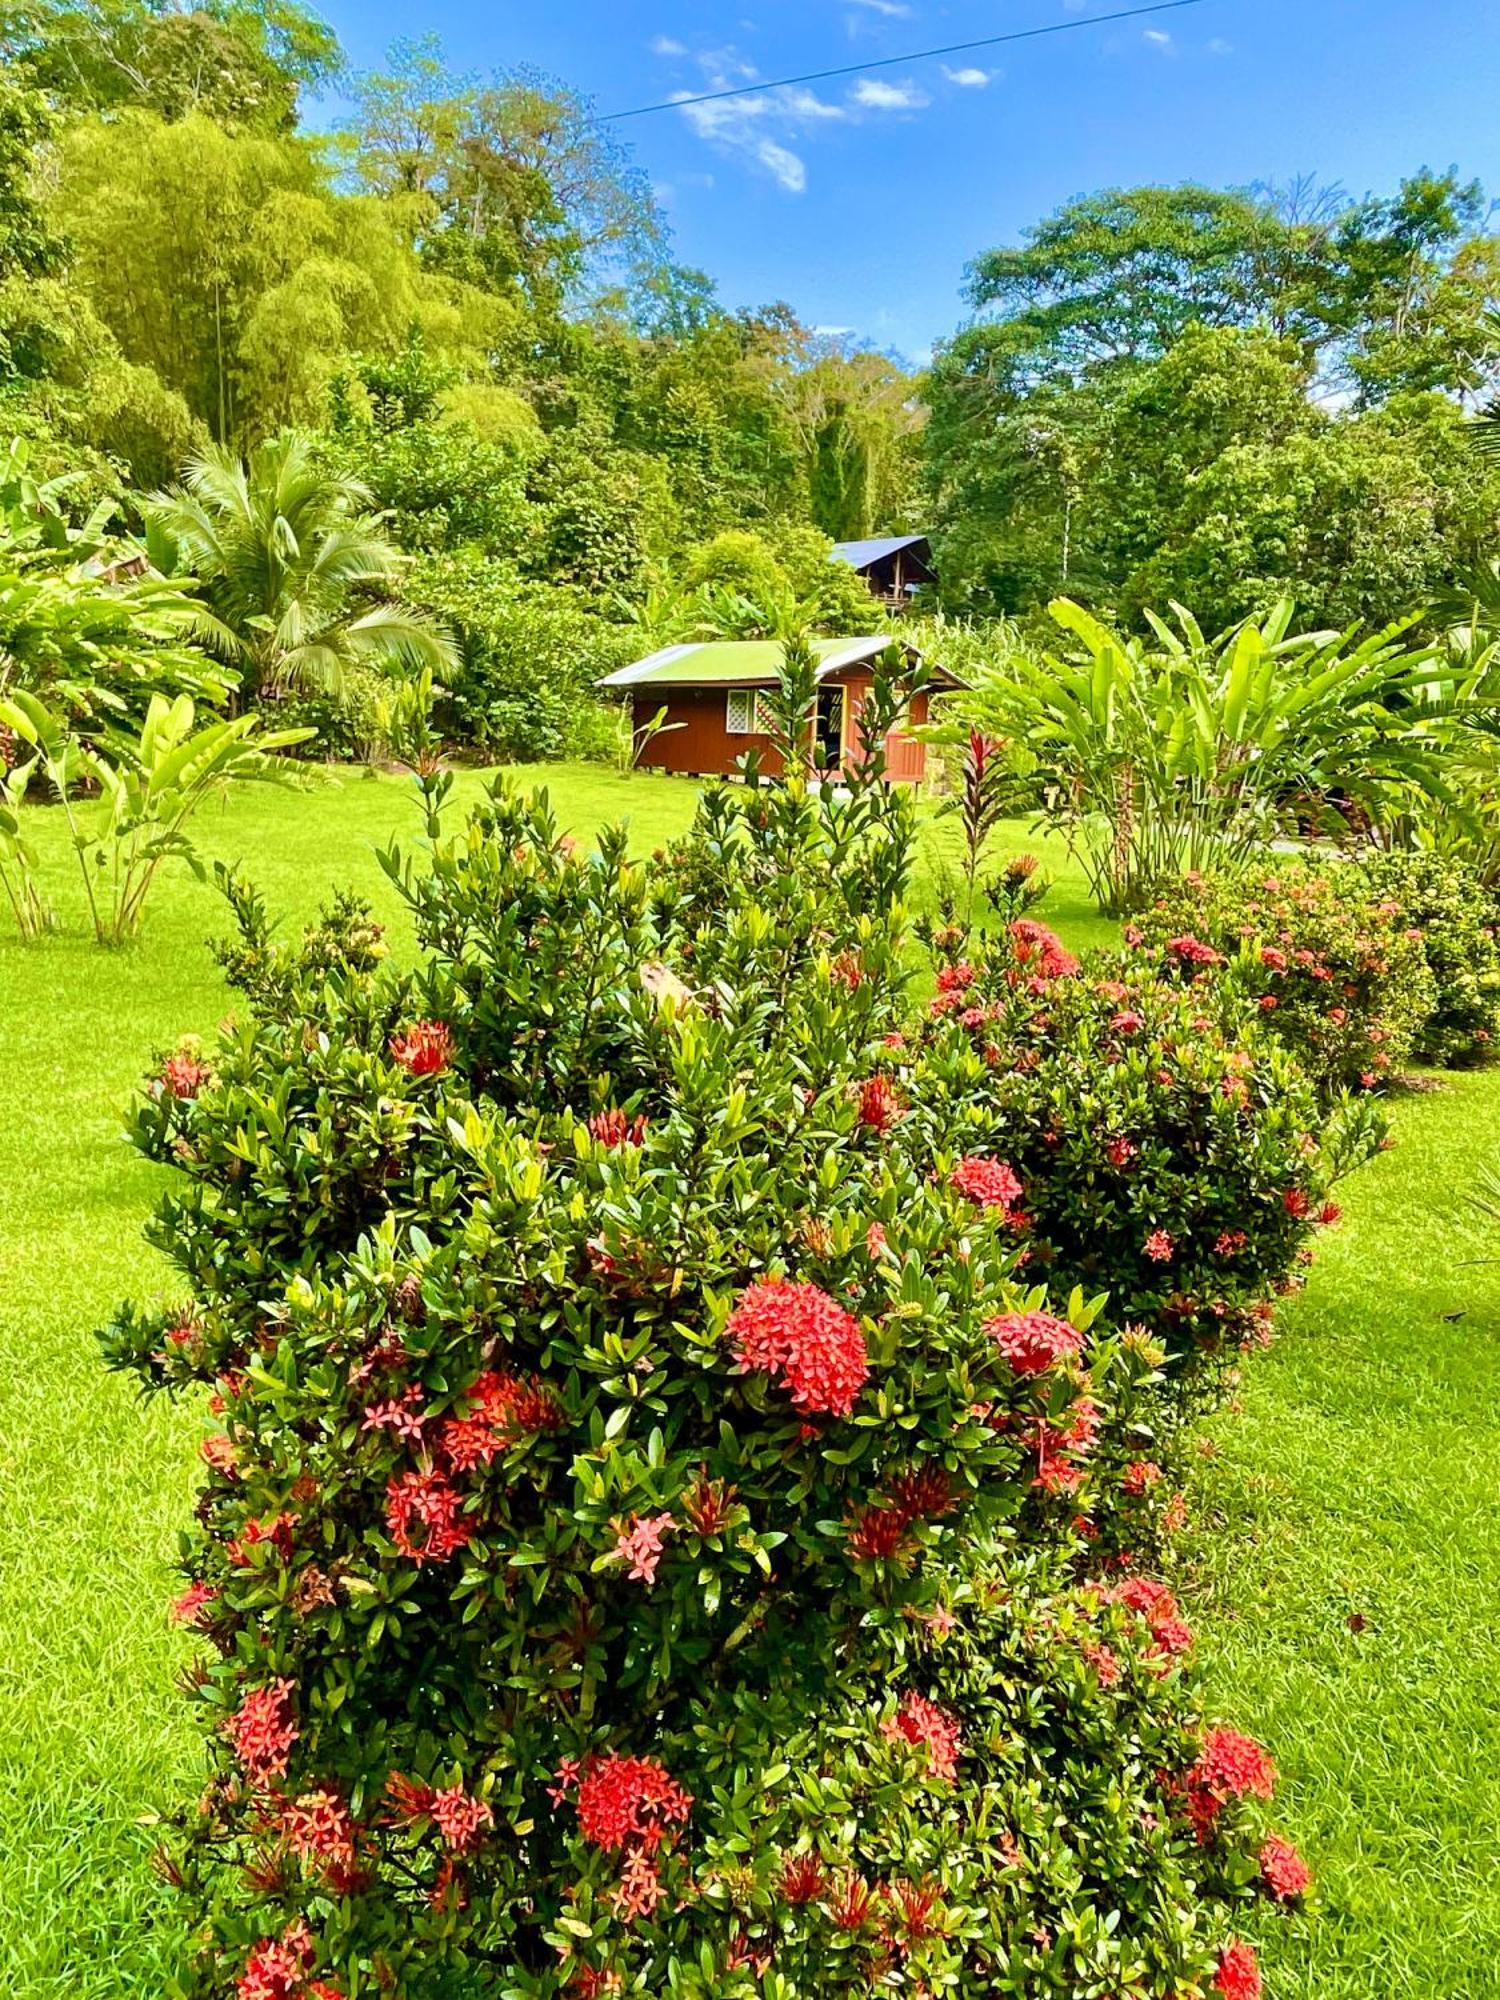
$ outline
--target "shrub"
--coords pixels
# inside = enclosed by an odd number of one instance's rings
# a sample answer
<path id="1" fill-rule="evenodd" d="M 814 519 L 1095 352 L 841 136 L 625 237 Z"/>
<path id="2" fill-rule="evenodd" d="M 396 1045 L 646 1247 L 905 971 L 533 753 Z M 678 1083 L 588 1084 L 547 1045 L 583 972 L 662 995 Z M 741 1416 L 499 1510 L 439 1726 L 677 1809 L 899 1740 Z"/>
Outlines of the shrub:
<path id="1" fill-rule="evenodd" d="M 1341 866 L 1322 874 L 1291 861 L 1282 869 L 1190 878 L 1159 901 L 1126 935 L 1152 952 L 1165 972 L 1189 985 L 1220 982 L 1252 1002 L 1299 1060 L 1325 1103 L 1347 1090 L 1373 1090 L 1409 1060 L 1437 999 L 1420 941 L 1407 933 L 1395 904 L 1373 901 L 1361 871 Z"/>
<path id="2" fill-rule="evenodd" d="M 1054 1297 L 1019 1280 L 1005 1163 L 960 1155 L 870 1087 L 899 996 L 900 926 L 888 908 L 857 980 L 825 951 L 795 948 L 791 891 L 772 921 L 750 895 L 723 906 L 713 981 L 665 960 L 645 877 L 612 833 L 587 857 L 559 836 L 545 806 L 499 795 L 421 871 L 390 857 L 415 913 L 421 959 L 409 975 L 378 966 L 368 921 L 347 904 L 299 947 L 276 947 L 251 896 L 229 962 L 249 1004 L 214 1046 L 169 1057 L 135 1118 L 138 1143 L 178 1175 L 153 1231 L 193 1290 L 173 1311 L 121 1313 L 110 1352 L 154 1386 L 212 1385 L 217 1413 L 178 1612 L 207 1646 L 189 1680 L 214 1768 L 166 1867 L 192 1897 L 191 1988 L 246 2000 L 667 1991 L 699 2000 L 925 1990 L 1177 1996 L 1233 1962 L 1227 1910 L 1256 1892 L 1265 1753 L 1203 1723 L 1193 1698 L 1188 1635 L 1161 1585 L 1081 1575 L 1106 1436 L 1122 1436 L 1152 1364 L 1139 1341 L 1110 1334 L 1081 1295 Z M 806 931 L 825 907 L 831 805 L 783 873 L 804 886 Z M 766 810 L 793 828 L 804 803 L 795 785 Z"/>
<path id="3" fill-rule="evenodd" d="M 575 591 L 526 585 L 473 550 L 423 558 L 414 564 L 405 587 L 409 600 L 443 619 L 455 633 L 461 658 L 446 677 L 449 691 L 440 719 L 455 738 L 508 760 L 535 761 L 598 750 L 594 682 L 633 656 L 637 649 L 630 632 L 595 615 Z"/>
<path id="4" fill-rule="evenodd" d="M 1436 990 L 1436 1005 L 1416 1037 L 1412 1052 L 1418 1060 L 1450 1068 L 1489 1059 L 1500 1036 L 1500 949 L 1496 936 L 1497 912 L 1494 899 L 1475 872 L 1460 861 L 1435 853 L 1390 853 L 1369 860 L 1364 869 L 1374 901 L 1396 904 L 1396 921 L 1416 933 Z"/>
<path id="5" fill-rule="evenodd" d="M 1292 1283 L 1317 1225 L 1337 1216 L 1328 1198 L 1333 1179 L 1381 1141 L 1384 1126 L 1369 1105 L 1346 1105 L 1329 1117 L 1288 1051 L 1233 999 L 1213 989 L 1165 981 L 1139 956 L 1098 955 L 1081 968 L 1039 924 L 1021 918 L 967 959 L 948 958 L 916 1046 L 890 1054 L 915 1104 L 967 1150 L 997 1153 L 1010 1163 L 1025 1190 L 1013 1219 L 1031 1273 L 1054 1286 L 1107 1290 L 1113 1319 L 1146 1327 L 1164 1348 L 1163 1422 L 1179 1420 L 1245 1347 L 1268 1337 L 1272 1297 Z"/>

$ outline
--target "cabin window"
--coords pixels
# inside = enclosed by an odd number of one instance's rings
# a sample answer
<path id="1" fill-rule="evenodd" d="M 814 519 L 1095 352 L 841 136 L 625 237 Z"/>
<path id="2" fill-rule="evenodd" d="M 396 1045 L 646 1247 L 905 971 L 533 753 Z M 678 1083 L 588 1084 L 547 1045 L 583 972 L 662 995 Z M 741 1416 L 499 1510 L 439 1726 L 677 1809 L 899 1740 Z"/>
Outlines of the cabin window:
<path id="1" fill-rule="evenodd" d="M 725 729 L 727 734 L 770 734 L 774 725 L 767 699 L 762 691 L 753 689 L 734 689 L 727 692 Z"/>

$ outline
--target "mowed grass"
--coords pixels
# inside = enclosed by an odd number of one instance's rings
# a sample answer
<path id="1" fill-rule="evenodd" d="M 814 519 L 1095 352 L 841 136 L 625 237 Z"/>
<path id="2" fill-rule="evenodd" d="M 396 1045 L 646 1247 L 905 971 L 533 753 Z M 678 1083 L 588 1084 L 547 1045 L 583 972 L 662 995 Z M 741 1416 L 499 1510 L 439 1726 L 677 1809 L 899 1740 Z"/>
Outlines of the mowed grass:
<path id="1" fill-rule="evenodd" d="M 1399 1148 L 1349 1187 L 1347 1221 L 1326 1240 L 1307 1293 L 1283 1313 L 1280 1343 L 1248 1370 L 1242 1408 L 1212 1426 L 1218 1450 L 1197 1481 L 1199 1624 L 1219 1712 L 1269 1742 L 1285 1772 L 1280 1817 L 1318 1866 L 1325 1907 L 1319 1920 L 1262 1927 L 1272 2000 L 1476 2000 L 1500 1990 L 1500 1879 L 1495 1868 L 1500 1778 L 1492 1604 L 1499 1584 L 1500 1272 L 1461 1263 L 1483 1240 L 1455 1211 L 1475 1162 L 1500 1141 L 1500 1076 L 1468 1077 L 1398 1106 Z M 158 1179 L 120 1137 L 120 1113 L 154 1053 L 185 1031 L 209 1032 L 231 1002 L 204 943 L 226 927 L 214 895 L 180 871 L 164 880 L 139 947 L 106 955 L 84 940 L 80 899 L 55 825 L 46 833 L 48 871 L 71 930 L 30 950 L 0 931 L 0 1710 L 0 1992 L 10 2000 L 157 2000 L 173 1947 L 175 1910 L 147 1869 L 150 1809 L 191 1796 L 203 1764 L 171 1682 L 187 1651 L 165 1620 L 177 1533 L 189 1515 L 201 1421 L 193 1411 L 146 1405 L 99 1365 L 92 1332 L 121 1296 L 176 1289 L 139 1236 Z M 302 923 L 336 885 L 360 889 L 405 942 L 399 906 L 374 857 L 393 838 L 417 844 L 407 784 L 343 772 L 299 792 L 245 792 L 202 822 L 205 851 L 244 862 L 275 908 Z M 696 792 L 687 782 L 564 766 L 536 774 L 576 835 L 624 817 L 642 854 L 687 826 Z M 1108 940 L 1075 868 L 1020 826 L 1003 829 L 999 852 L 1038 851 L 1055 886 L 1042 914 L 1076 946 Z M 923 815 L 921 895 L 956 853 L 954 823 Z M 459 803 L 484 780 L 465 773 Z"/>
<path id="2" fill-rule="evenodd" d="M 1281 1310 L 1277 1345 L 1248 1365 L 1241 1400 L 1209 1427 L 1215 1451 L 1196 1480 L 1193 1566 L 1202 1605 L 1195 1617 L 1218 1711 L 1270 1745 L 1283 1775 L 1278 1815 L 1317 1868 L 1322 1908 L 1315 1919 L 1259 1926 L 1270 2000 L 1491 2000 L 1500 1987 L 1500 1261 L 1500 1231 L 1464 1210 L 1478 1164 L 1500 1153 L 1500 1073 L 1444 1077 L 1440 1090 L 1396 1101 L 1396 1147 L 1344 1186 L 1345 1220 L 1323 1238 L 1307 1290 Z"/>

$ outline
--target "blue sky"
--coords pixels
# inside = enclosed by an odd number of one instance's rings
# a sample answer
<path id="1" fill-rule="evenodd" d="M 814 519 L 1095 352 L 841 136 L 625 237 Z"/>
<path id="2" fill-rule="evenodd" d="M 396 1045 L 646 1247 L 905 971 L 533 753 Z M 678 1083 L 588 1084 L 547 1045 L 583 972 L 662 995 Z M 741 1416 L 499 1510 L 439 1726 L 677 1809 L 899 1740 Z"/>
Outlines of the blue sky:
<path id="1" fill-rule="evenodd" d="M 653 182 L 673 227 L 677 260 L 709 270 L 731 307 L 785 298 L 809 325 L 846 330 L 917 361 L 963 318 L 962 268 L 979 249 L 1008 241 L 1071 195 L 1109 185 L 1194 180 L 1222 186 L 1310 173 L 1358 192 L 1386 189 L 1414 167 L 1455 165 L 1500 196 L 1500 9 L 1494 0 L 1205 0 L 1198 7 L 939 61 L 902 63 L 866 76 L 633 120 L 618 127 Z M 745 79 L 778 77 L 1112 10 L 1125 0 L 671 0 L 429 0 L 417 15 L 393 0 L 324 0 L 323 8 L 357 67 L 372 67 L 398 36 L 436 31 L 454 68 L 478 70 L 533 63 L 584 91 L 604 113 Z"/>

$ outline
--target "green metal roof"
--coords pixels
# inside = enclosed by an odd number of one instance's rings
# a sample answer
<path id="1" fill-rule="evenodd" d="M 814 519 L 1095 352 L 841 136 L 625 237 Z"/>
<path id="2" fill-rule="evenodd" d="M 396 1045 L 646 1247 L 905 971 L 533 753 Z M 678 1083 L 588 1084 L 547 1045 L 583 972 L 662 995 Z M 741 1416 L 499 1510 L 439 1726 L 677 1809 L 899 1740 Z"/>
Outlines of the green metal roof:
<path id="1" fill-rule="evenodd" d="M 602 688 L 626 688 L 634 686 L 774 685 L 780 676 L 784 649 L 781 641 L 712 641 L 666 647 L 599 680 Z M 875 659 L 894 643 L 890 635 L 813 640 L 820 676 Z"/>

